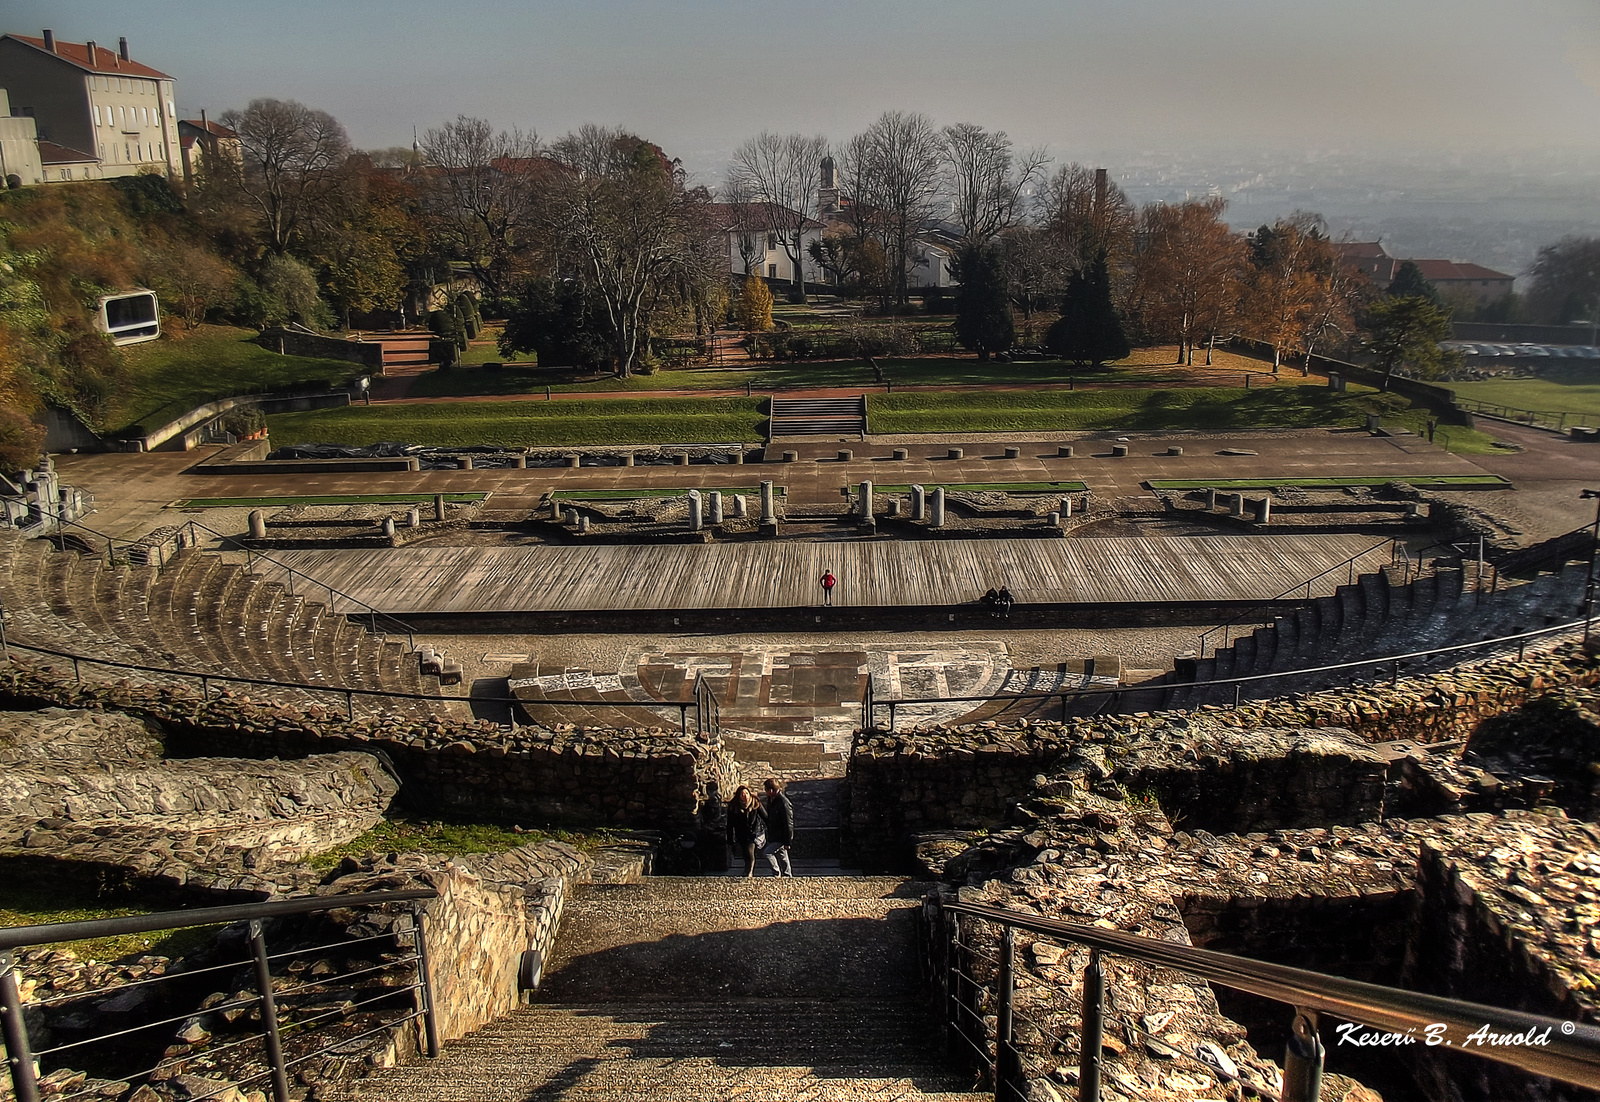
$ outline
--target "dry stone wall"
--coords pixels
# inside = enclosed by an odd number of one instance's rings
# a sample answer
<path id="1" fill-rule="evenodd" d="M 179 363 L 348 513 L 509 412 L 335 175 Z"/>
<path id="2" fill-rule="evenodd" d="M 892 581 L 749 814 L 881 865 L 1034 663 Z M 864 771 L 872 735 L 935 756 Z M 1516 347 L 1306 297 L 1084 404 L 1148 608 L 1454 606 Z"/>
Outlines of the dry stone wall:
<path id="1" fill-rule="evenodd" d="M 1006 728 L 991 720 L 978 725 L 864 733 L 849 764 L 843 832 L 846 857 L 870 869 L 904 865 L 904 838 L 920 831 L 980 828 L 1000 819 L 1034 775 L 1078 760 L 1090 785 L 1107 784 L 1148 795 L 1188 822 L 1214 831 L 1271 829 L 1312 824 L 1351 824 L 1392 814 L 1431 814 L 1537 802 L 1538 788 L 1505 784 L 1476 765 L 1430 754 L 1427 747 L 1469 737 L 1495 717 L 1508 716 L 1561 687 L 1582 693 L 1600 677 L 1600 666 L 1575 642 L 1524 656 L 1369 685 L 1223 707 L 1023 723 Z M 1409 749 L 1366 746 L 1404 741 Z"/>
<path id="2" fill-rule="evenodd" d="M 494 723 L 437 717 L 425 724 L 390 716 L 351 720 L 317 707 L 305 711 L 227 692 L 204 699 L 186 688 L 132 683 L 76 682 L 45 665 L 17 661 L 0 676 L 0 701 L 15 707 L 58 707 L 115 710 L 161 724 L 168 754 L 290 759 L 341 751 L 383 754 L 403 782 L 401 800 L 417 811 L 514 822 L 535 821 L 590 827 L 600 825 L 692 831 L 706 802 L 739 784 L 733 757 L 716 738 L 702 739 L 660 729 L 612 729 L 526 726 L 507 731 Z"/>
<path id="3" fill-rule="evenodd" d="M 919 868 L 971 902 L 1208 947 L 1581 1022 L 1600 1021 L 1595 991 L 1600 972 L 1600 829 L 1553 809 L 1224 834 L 1175 827 L 1155 806 L 1085 793 L 1075 772 L 1042 776 L 1013 808 L 1008 826 L 980 835 L 938 831 L 917 838 Z M 1221 1010 L 1207 986 L 1124 959 L 1108 964 L 1107 1080 L 1130 1097 L 1230 1097 L 1230 1078 L 1276 1091 L 1279 1073 Z M 1019 1040 L 1053 1090 L 1065 1098 L 1076 1085 L 1078 1016 L 1086 951 L 1019 934 Z M 1410 1053 L 1390 1070 L 1420 1083 L 1427 1098 L 1575 1099 L 1593 1096 L 1474 1059 Z M 1326 1038 L 1339 1097 L 1370 1098 L 1343 1075 L 1361 1075 L 1365 1057 Z M 971 942 L 991 956 L 999 949 L 996 929 L 977 922 L 967 929 Z M 1226 1064 L 1202 1054 L 1208 1044 L 1223 1052 Z"/>

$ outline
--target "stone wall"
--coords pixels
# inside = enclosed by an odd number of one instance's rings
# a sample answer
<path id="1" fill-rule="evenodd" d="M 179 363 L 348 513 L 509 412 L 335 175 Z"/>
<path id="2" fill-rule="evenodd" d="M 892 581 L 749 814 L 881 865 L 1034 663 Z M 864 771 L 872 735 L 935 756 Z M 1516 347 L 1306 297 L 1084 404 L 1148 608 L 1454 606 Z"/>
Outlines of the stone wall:
<path id="1" fill-rule="evenodd" d="M 1117 796 L 1128 790 L 1199 829 L 1253 831 L 1316 824 L 1348 824 L 1381 817 L 1388 759 L 1341 731 L 1250 731 L 1194 726 L 1175 714 L 1159 724 L 1120 719 L 1032 725 L 1022 729 L 872 737 L 862 744 L 850 761 L 843 838 L 847 859 L 872 869 L 903 867 L 908 857 L 901 840 L 919 831 L 983 827 L 1003 817 L 1036 775 L 1049 771 L 1072 778 L 1064 784 Z"/>
<path id="2" fill-rule="evenodd" d="M 118 764 L 116 768 L 69 769 L 47 766 L 15 766 L 0 776 L 0 818 L 21 821 L 55 820 L 64 825 L 95 826 L 159 825 L 174 832 L 211 832 L 238 846 L 271 846 L 287 859 L 333 847 L 368 830 L 382 818 L 400 787 L 374 756 L 344 751 L 287 762 L 212 758 Z"/>
<path id="3" fill-rule="evenodd" d="M 1076 772 L 1044 776 L 1018 799 L 1004 828 L 959 838 L 946 833 L 918 838 L 919 872 L 960 887 L 962 899 L 1364 979 L 1586 1023 L 1600 1019 L 1600 939 L 1592 913 L 1600 886 L 1600 826 L 1567 819 L 1558 809 L 1225 834 L 1177 828 L 1151 804 L 1085 793 Z M 1256 1054 L 1281 1051 L 1287 1009 L 1275 1004 L 1263 1011 L 1280 1031 L 1273 1044 L 1252 1020 L 1250 1043 L 1223 1017 L 1205 984 L 1173 984 L 1173 973 L 1122 960 L 1109 965 L 1108 1078 L 1133 1085 L 1152 1068 L 1171 1068 L 1172 1050 L 1191 1055 L 1206 1042 L 1219 1046 L 1244 1074 L 1275 1090 L 1276 1070 Z M 1041 1059 L 1063 1097 L 1075 1083 L 1077 1016 L 1086 951 L 1020 936 L 1019 1042 Z M 1417 1080 L 1425 1098 L 1456 1100 L 1593 1098 L 1584 1093 L 1465 1056 L 1439 1061 L 1437 1052 L 1418 1047 L 1378 1070 L 1368 1050 L 1335 1045 L 1331 1025 L 1324 1025 L 1331 1072 L 1361 1078 L 1372 1069 Z M 968 940 L 993 955 L 995 929 L 979 922 L 968 926 Z M 1066 1042 L 1064 1053 L 1032 1031 L 1030 1023 L 1042 1020 Z M 1122 1023 L 1140 1024 L 1160 1042 L 1154 1047 L 1120 1028 Z M 1259 1010 L 1228 996 L 1221 1009 L 1255 1015 Z"/>
<path id="4" fill-rule="evenodd" d="M 1575 642 L 1524 656 L 1383 682 L 1227 706 L 1019 724 L 1009 729 L 995 722 L 952 728 L 936 726 L 892 733 L 877 729 L 863 736 L 848 768 L 843 826 L 845 857 L 867 868 L 901 868 L 906 862 L 905 838 L 919 831 L 984 828 L 1002 816 L 1035 775 L 1075 759 L 1092 774 L 1087 783 L 1107 781 L 1147 794 L 1188 822 L 1206 829 L 1249 831 L 1310 824 L 1343 824 L 1384 817 L 1384 781 L 1400 782 L 1402 766 L 1386 776 L 1386 763 L 1404 755 L 1367 752 L 1349 742 L 1374 744 L 1405 740 L 1426 744 L 1468 738 L 1489 720 L 1515 711 L 1561 686 L 1589 686 L 1600 678 L 1600 666 Z M 1507 805 L 1507 788 L 1478 770 L 1445 769 L 1418 756 L 1409 776 L 1425 793 L 1396 792 L 1404 815 Z"/>
<path id="5" fill-rule="evenodd" d="M 503 821 L 639 827 L 681 832 L 694 831 L 703 804 L 737 784 L 733 755 L 716 739 L 704 740 L 661 729 L 612 729 L 524 726 L 508 731 L 491 722 L 436 717 L 426 724 L 391 716 L 350 720 L 317 706 L 305 711 L 225 691 L 206 700 L 186 688 L 121 682 L 76 682 L 44 665 L 18 661 L 0 674 L 0 701 L 12 706 L 116 709 L 163 726 L 168 754 L 294 759 L 322 753 L 354 751 L 384 755 L 403 782 L 400 799 L 415 811 Z"/>

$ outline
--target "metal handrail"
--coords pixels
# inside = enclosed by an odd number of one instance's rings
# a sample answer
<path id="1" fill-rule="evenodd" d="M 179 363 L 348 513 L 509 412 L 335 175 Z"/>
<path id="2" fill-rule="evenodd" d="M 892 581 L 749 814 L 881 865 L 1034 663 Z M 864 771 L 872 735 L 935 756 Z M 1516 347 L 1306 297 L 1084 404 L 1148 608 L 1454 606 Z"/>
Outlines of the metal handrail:
<path id="1" fill-rule="evenodd" d="M 32 1049 L 18 982 L 14 950 L 23 947 L 102 937 L 246 922 L 250 957 L 227 967 L 253 962 L 256 995 L 230 1002 L 231 1007 L 259 1004 L 262 1026 L 258 1036 L 265 1049 L 267 1068 L 244 1080 L 270 1079 L 274 1102 L 290 1102 L 288 1068 L 350 1042 L 344 1037 L 316 1052 L 290 1061 L 285 1058 L 277 999 L 296 991 L 273 986 L 264 923 L 270 919 L 357 907 L 411 903 L 414 949 L 406 958 L 388 963 L 416 963 L 416 980 L 407 986 L 390 988 L 353 1006 L 368 1006 L 410 991 L 415 1004 L 412 1012 L 360 1035 L 365 1036 L 411 1021 L 421 1022 L 423 1049 L 430 1058 L 439 1055 L 439 1042 L 422 900 L 438 898 L 438 891 L 431 887 L 322 896 L 161 912 L 112 918 L 0 928 L 0 1025 L 14 1097 L 20 1102 L 39 1102 L 41 1095 L 35 1058 L 170 1025 L 188 1015 L 171 1016 L 37 1051 Z M 314 1026 L 334 1015 L 326 1011 L 288 1024 L 290 1029 Z M 214 1051 L 233 1048 L 256 1039 L 248 1036 L 217 1047 Z M 330 978 L 345 979 L 375 970 L 371 966 Z M 172 972 L 159 979 L 180 979 L 192 973 Z M 80 997 L 95 996 L 93 991 L 74 993 Z"/>
<path id="2" fill-rule="evenodd" d="M 888 707 L 891 712 L 891 730 L 895 708 L 904 705 L 1002 701 L 1044 700 L 1093 696 L 1118 696 L 1122 694 L 1227 685 L 1238 686 L 1249 683 L 1390 664 L 1398 677 L 1399 664 L 1413 659 L 1492 647 L 1502 644 L 1518 643 L 1520 648 L 1532 639 L 1579 630 L 1587 626 L 1588 621 L 1580 619 L 1512 635 L 1424 650 L 1381 656 L 1335 664 L 1209 680 L 1096 688 L 1091 687 L 1002 694 L 902 698 L 874 701 L 871 707 Z"/>
<path id="3" fill-rule="evenodd" d="M 1394 548 L 1399 545 L 1397 539 L 1389 537 L 1312 576 L 1297 583 L 1273 597 L 1265 599 L 1274 602 L 1296 593 L 1303 586 L 1306 591 L 1306 599 L 1310 600 L 1312 584 L 1331 573 L 1342 568 L 1347 568 L 1350 574 L 1348 585 L 1354 583 L 1354 567 L 1356 562 L 1387 543 L 1391 545 L 1391 563 L 1394 557 Z M 1225 631 L 1230 627 L 1243 619 L 1243 613 L 1232 619 L 1208 629 L 1199 636 L 1198 651 L 1200 657 L 1204 658 L 1205 642 L 1207 637 L 1219 630 Z"/>
<path id="4" fill-rule="evenodd" d="M 1320 1011 L 1374 1029 L 1404 1034 L 1540 1075 L 1591 1088 L 1600 1087 L 1600 1027 L 1454 999 L 1401 990 L 1128 933 L 958 901 L 941 901 L 940 906 L 950 914 L 969 916 L 1189 974 L 1237 990 L 1289 1004 L 1301 1015 Z M 1505 1035 L 1524 1034 L 1538 1038 L 1537 1042 L 1518 1045 L 1484 1045 L 1481 1031 Z"/>
<path id="5" fill-rule="evenodd" d="M 0 927 L 0 951 L 55 942 L 78 940 L 280 917 L 344 908 L 436 898 L 438 891 L 426 888 L 325 896 L 182 910 L 100 919 L 20 926 Z"/>

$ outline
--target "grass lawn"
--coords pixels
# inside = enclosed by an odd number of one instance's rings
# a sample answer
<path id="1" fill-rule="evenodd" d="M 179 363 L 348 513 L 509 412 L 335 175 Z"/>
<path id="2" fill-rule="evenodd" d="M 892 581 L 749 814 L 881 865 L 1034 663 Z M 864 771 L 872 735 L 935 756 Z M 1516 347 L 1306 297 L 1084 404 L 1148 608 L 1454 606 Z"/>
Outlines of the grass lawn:
<path id="1" fill-rule="evenodd" d="M 510 356 L 503 355 L 498 348 L 498 341 L 504 326 L 498 323 L 486 323 L 480 331 L 479 336 L 469 343 L 469 347 L 460 357 L 459 363 L 473 365 L 489 362 L 517 362 L 531 364 L 536 361 L 535 353 L 516 353 Z"/>
<path id="2" fill-rule="evenodd" d="M 112 398 L 100 428 L 113 431 L 140 424 L 151 431 L 206 401 L 237 394 L 285 389 L 298 384 L 312 384 L 319 389 L 342 385 L 362 371 L 358 365 L 337 360 L 279 355 L 254 344 L 255 331 L 224 326 L 203 325 L 193 330 L 170 328 L 160 340 L 121 349 L 128 367 L 128 381 Z"/>
<path id="3" fill-rule="evenodd" d="M 659 397 L 615 400 L 433 403 L 361 406 L 269 416 L 268 427 L 275 445 L 319 442 L 362 445 L 389 440 L 441 445 L 549 446 L 751 442 L 763 440 L 764 418 L 757 399 Z"/>
<path id="4" fill-rule="evenodd" d="M 620 501 L 675 498 L 685 496 L 687 489 L 657 489 L 642 488 L 636 489 L 557 490 L 550 493 L 551 500 L 586 501 Z M 719 487 L 717 491 L 725 495 L 742 494 L 755 496 L 760 493 L 760 487 L 739 486 L 735 487 Z M 774 486 L 774 494 L 779 497 L 786 497 L 786 486 Z"/>
<path id="5" fill-rule="evenodd" d="M 1154 490 L 1174 490 L 1214 488 L 1221 490 L 1265 489 L 1282 486 L 1309 489 L 1335 489 L 1347 487 L 1378 486 L 1394 482 L 1402 482 L 1420 488 L 1445 489 L 1509 489 L 1514 487 L 1510 481 L 1499 475 L 1406 476 L 1391 475 L 1317 478 L 1262 478 L 1201 480 L 1171 479 L 1148 480 L 1145 485 Z"/>
<path id="6" fill-rule="evenodd" d="M 589 834 L 575 834 L 564 831 L 520 830 L 488 824 L 402 818 L 386 819 L 351 841 L 308 859 L 306 863 L 316 870 L 331 869 L 347 856 L 359 856 L 371 852 L 416 852 L 454 856 L 463 854 L 504 852 L 517 847 L 552 840 L 565 842 L 584 851 L 605 844 L 609 836 L 604 830 Z"/>
<path id="7" fill-rule="evenodd" d="M 861 359 L 802 361 L 758 361 L 723 367 L 703 366 L 630 377 L 577 378 L 569 369 L 539 368 L 530 361 L 488 372 L 478 365 L 498 357 L 485 355 L 480 361 L 419 376 L 408 391 L 413 397 L 463 397 L 520 394 L 541 395 L 548 386 L 553 392 L 655 392 L 667 390 L 768 390 L 797 387 L 858 387 L 871 392 L 883 388 Z M 1261 376 L 1266 366 L 1259 360 L 1223 351 L 1217 353 L 1213 367 L 1175 365 L 1173 348 L 1137 349 L 1125 360 L 1098 368 L 1083 368 L 1062 361 L 980 362 L 973 356 L 953 356 L 879 359 L 879 365 L 893 386 L 1031 385 L 1172 383 L 1193 375 L 1203 386 L 1223 381 L 1242 385 L 1245 372 Z M 1281 373 L 1273 383 L 1278 386 L 1326 385 L 1321 379 L 1292 372 Z"/>
<path id="8" fill-rule="evenodd" d="M 1368 412 L 1381 412 L 1386 426 L 1424 432 L 1429 410 L 1411 407 L 1404 397 L 1354 387 L 1342 393 L 1311 385 L 1252 389 L 1226 387 L 1142 388 L 1066 391 L 962 391 L 869 395 L 870 426 L 874 434 L 952 432 L 1039 432 L 1097 430 L 1164 430 L 1247 431 L 1259 429 L 1361 426 Z M 364 406 L 278 415 L 268 419 L 275 445 L 316 442 L 362 444 L 391 440 L 440 445 L 571 446 L 759 441 L 765 428 L 760 398 L 694 398 L 661 396 L 602 400 L 428 403 Z M 1492 453 L 1492 436 L 1451 425 L 1440 432 L 1448 434 L 1450 452 Z"/>
<path id="9" fill-rule="evenodd" d="M 923 483 L 924 489 L 931 490 L 942 487 L 948 492 L 970 492 L 993 491 L 1016 495 L 1039 494 L 1039 495 L 1084 492 L 1088 489 L 1087 484 L 1077 480 L 1054 482 L 972 483 Z M 908 485 L 876 485 L 877 492 L 908 493 L 912 487 Z"/>
<path id="10" fill-rule="evenodd" d="M 1568 368 L 1549 372 L 1537 378 L 1499 379 L 1446 383 L 1462 398 L 1504 405 L 1524 410 L 1589 415 L 1589 424 L 1600 424 L 1600 367 Z"/>
<path id="11" fill-rule="evenodd" d="M 177 502 L 174 507 L 186 509 L 268 507 L 285 507 L 301 505 L 401 504 L 422 501 L 434 495 L 424 494 L 408 495 L 378 494 L 374 495 L 325 495 L 240 498 L 194 498 Z M 487 493 L 448 493 L 439 496 L 452 503 L 467 503 L 480 501 L 487 497 Z"/>
<path id="12" fill-rule="evenodd" d="M 43 886 L 31 882 L 25 877 L 11 877 L 0 895 L 0 927 L 72 922 L 146 914 L 172 908 L 164 904 L 143 906 L 119 893 L 113 897 L 125 905 L 115 905 L 92 889 L 59 883 Z M 196 927 L 186 929 L 124 935 L 62 943 L 57 946 L 71 949 L 82 959 L 108 961 L 135 954 L 149 953 L 167 956 L 179 955 L 203 944 L 213 937 L 218 927 Z"/>
<path id="13" fill-rule="evenodd" d="M 1074 391 L 917 393 L 868 396 L 869 423 L 872 433 L 985 432 L 1028 432 L 1106 430 L 1158 431 L 1163 430 L 1238 431 L 1281 428 L 1354 427 L 1362 425 L 1368 412 L 1380 412 L 1385 426 L 1424 431 L 1430 411 L 1412 407 L 1404 397 L 1356 387 L 1340 393 L 1322 387 L 1292 386 L 1252 389 L 1230 387 L 1138 388 Z M 1450 451 L 1480 454 L 1493 453 L 1492 436 L 1450 425 Z"/>

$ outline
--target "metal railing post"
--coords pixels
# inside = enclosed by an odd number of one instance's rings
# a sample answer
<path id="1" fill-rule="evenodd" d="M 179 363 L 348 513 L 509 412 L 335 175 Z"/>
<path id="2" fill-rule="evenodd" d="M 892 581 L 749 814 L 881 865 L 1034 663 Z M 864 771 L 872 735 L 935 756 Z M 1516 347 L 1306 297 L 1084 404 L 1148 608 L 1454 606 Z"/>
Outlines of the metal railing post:
<path id="1" fill-rule="evenodd" d="M 209 699 L 209 677 L 202 675 L 199 677 L 202 691 L 202 699 L 205 700 Z"/>
<path id="2" fill-rule="evenodd" d="M 257 984 L 260 997 L 263 1032 L 275 1102 L 290 1102 L 286 1065 L 283 1057 L 275 997 L 273 993 L 269 963 L 261 919 L 251 919 L 248 926 Z"/>
<path id="3" fill-rule="evenodd" d="M 353 694 L 348 688 L 344 692 L 347 716 L 347 721 L 354 722 Z"/>
<path id="4" fill-rule="evenodd" d="M 72 660 L 75 681 L 80 682 L 82 681 L 80 665 L 80 661 L 78 657 L 74 656 Z"/>
<path id="5" fill-rule="evenodd" d="M 0 950 L 0 1031 L 5 1043 L 13 1092 L 18 1102 L 38 1102 L 39 1096 L 36 1071 L 23 1013 L 15 971 L 14 956 L 10 950 Z"/>
<path id="6" fill-rule="evenodd" d="M 957 960 L 960 917 L 943 910 L 945 960 L 942 971 L 944 1039 L 946 1055 L 954 1057 L 959 1050 L 956 1044 L 960 1030 L 958 994 Z"/>
<path id="7" fill-rule="evenodd" d="M 1296 1008 L 1295 1014 L 1287 1044 L 1283 1068 L 1283 1088 L 1280 1102 L 1319 1102 L 1325 1050 L 1317 1033 L 1317 1012 Z"/>
<path id="8" fill-rule="evenodd" d="M 416 954 L 418 959 L 418 971 L 419 993 L 422 1004 L 422 1017 L 426 1055 L 431 1058 L 438 1057 L 440 1050 L 440 1045 L 433 998 L 431 966 L 426 943 L 425 910 L 423 902 L 419 900 L 413 903 L 412 911 Z"/>
<path id="9" fill-rule="evenodd" d="M 1007 924 L 1003 931 L 1002 943 L 997 981 L 998 997 L 995 1061 L 995 1102 L 1024 1102 L 1025 1095 L 1021 1056 L 1015 1045 L 1013 1013 L 1015 940 L 1015 928 Z"/>
<path id="10" fill-rule="evenodd" d="M 1084 974 L 1081 1018 L 1082 1032 L 1080 1057 L 1079 1102 L 1100 1102 L 1101 1067 L 1104 1026 L 1104 1008 L 1105 978 L 1099 950 L 1093 948 Z"/>

